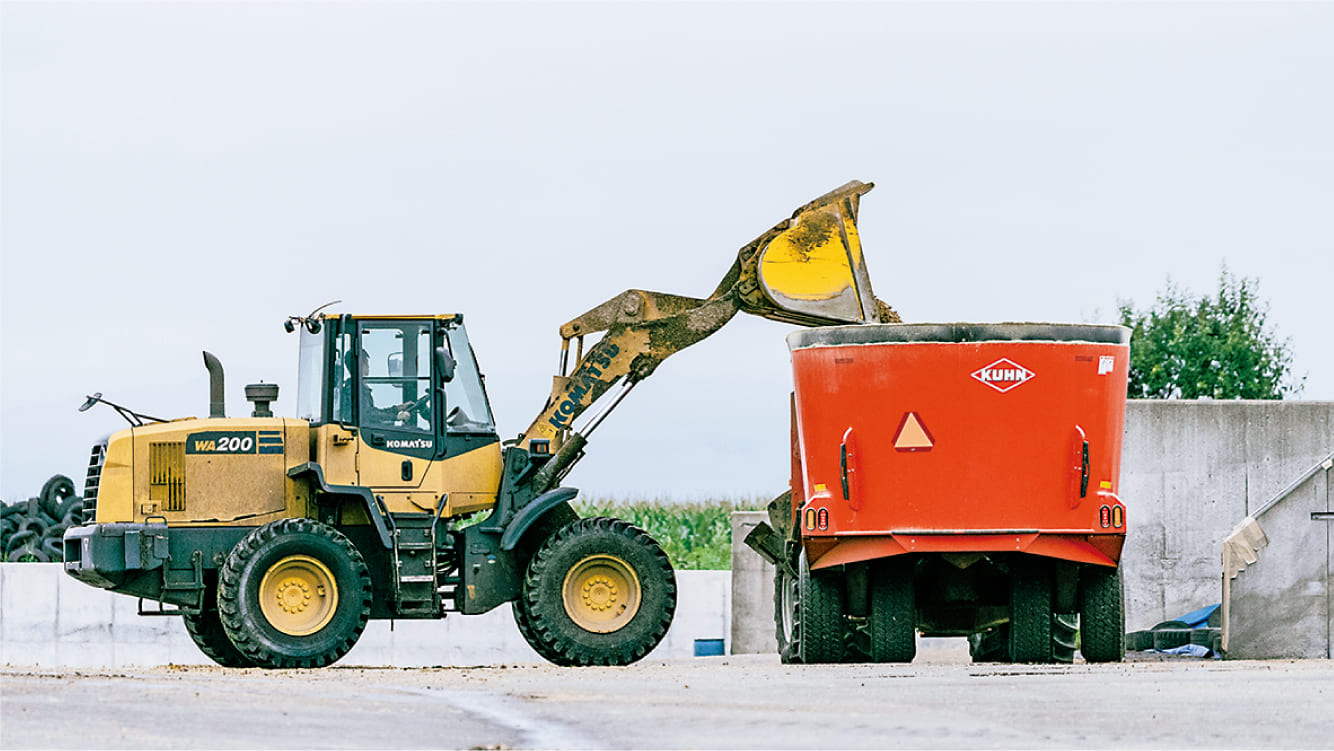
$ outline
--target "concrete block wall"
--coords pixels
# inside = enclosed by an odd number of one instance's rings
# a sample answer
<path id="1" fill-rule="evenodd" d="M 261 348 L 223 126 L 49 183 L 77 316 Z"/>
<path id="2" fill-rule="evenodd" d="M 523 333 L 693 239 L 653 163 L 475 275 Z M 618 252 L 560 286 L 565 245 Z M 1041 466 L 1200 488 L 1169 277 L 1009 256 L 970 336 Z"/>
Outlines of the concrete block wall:
<path id="1" fill-rule="evenodd" d="M 0 664 L 52 667 L 102 667 L 213 664 L 193 645 L 179 617 L 146 617 L 137 615 L 137 599 L 96 589 L 64 575 L 61 564 L 5 563 L 0 564 Z M 371 621 L 357 644 L 338 665 L 415 667 L 543 662 L 517 631 L 508 606 L 477 616 L 454 615 L 438 621 Z M 693 657 L 695 639 L 729 639 L 731 617 L 729 572 L 723 571 L 677 571 L 678 601 L 676 617 L 665 638 L 648 659 Z"/>
<path id="2" fill-rule="evenodd" d="M 1127 593 L 1127 629 L 1137 631 L 1221 600 L 1221 544 L 1235 526 L 1334 449 L 1334 402 L 1133 400 L 1128 403 L 1123 450 L 1121 496 L 1127 507 L 1128 537 L 1122 561 Z"/>
<path id="3" fill-rule="evenodd" d="M 1286 658 L 1334 658 L 1334 517 L 1334 497 L 1331 493 L 1331 466 L 1322 466 L 1278 503 L 1255 517 L 1269 543 L 1257 551 L 1257 561 L 1244 568 L 1231 583 L 1230 601 L 1227 613 L 1227 653 L 1230 658 L 1247 659 Z"/>
<path id="4" fill-rule="evenodd" d="M 777 653 L 777 644 L 774 617 L 774 586 L 775 568 L 743 543 L 745 538 L 761 521 L 767 521 L 767 511 L 739 511 L 732 514 L 732 554 L 731 591 L 732 595 L 731 654 Z"/>

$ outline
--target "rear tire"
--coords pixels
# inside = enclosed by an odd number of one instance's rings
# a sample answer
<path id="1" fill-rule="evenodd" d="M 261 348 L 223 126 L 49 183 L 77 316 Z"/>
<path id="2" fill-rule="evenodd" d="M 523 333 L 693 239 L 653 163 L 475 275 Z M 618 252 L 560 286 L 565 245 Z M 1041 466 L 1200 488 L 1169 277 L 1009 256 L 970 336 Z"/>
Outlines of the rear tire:
<path id="1" fill-rule="evenodd" d="M 254 663 L 236 648 L 227 636 L 221 622 L 215 597 L 207 597 L 206 607 L 197 614 L 184 613 L 182 619 L 189 636 L 203 654 L 220 666 L 227 668 L 245 668 L 254 667 Z"/>
<path id="2" fill-rule="evenodd" d="M 1017 663 L 1049 663 L 1053 660 L 1052 631 L 1052 594 L 1048 569 L 1037 562 L 1022 561 L 1010 572 L 1010 611 L 1009 650 L 1012 660 Z"/>
<path id="3" fill-rule="evenodd" d="M 368 570 L 359 551 L 343 534 L 331 527 L 309 519 L 285 519 L 252 530 L 229 554 L 219 576 L 218 613 L 226 635 L 237 649 L 258 667 L 275 669 L 324 667 L 340 659 L 356 644 L 369 618 L 372 588 Z"/>
<path id="4" fill-rule="evenodd" d="M 802 662 L 809 664 L 842 662 L 844 649 L 844 635 L 846 628 L 843 612 L 844 596 L 844 583 L 840 571 L 811 572 L 805 551 L 799 558 L 798 596 L 800 604 L 796 614 L 795 627 L 800 632 L 799 653 Z"/>
<path id="5" fill-rule="evenodd" d="M 574 521 L 554 533 L 541 545 L 529 563 L 519 600 L 512 605 L 520 632 L 539 655 L 560 666 L 625 666 L 642 658 L 660 643 L 673 619 L 676 603 L 676 583 L 672 565 L 658 544 L 645 531 L 618 519 L 593 518 Z"/>
<path id="6" fill-rule="evenodd" d="M 879 663 L 907 663 L 914 659 L 916 651 L 916 611 L 912 561 L 903 556 L 896 556 L 880 563 L 872 572 L 873 579 L 870 586 L 870 652 L 872 661 Z"/>
<path id="7" fill-rule="evenodd" d="M 1081 638 L 1081 651 L 1086 661 L 1092 663 L 1123 661 L 1125 652 L 1124 584 L 1119 567 L 1089 566 L 1081 571 L 1080 614 L 1082 627 Z"/>

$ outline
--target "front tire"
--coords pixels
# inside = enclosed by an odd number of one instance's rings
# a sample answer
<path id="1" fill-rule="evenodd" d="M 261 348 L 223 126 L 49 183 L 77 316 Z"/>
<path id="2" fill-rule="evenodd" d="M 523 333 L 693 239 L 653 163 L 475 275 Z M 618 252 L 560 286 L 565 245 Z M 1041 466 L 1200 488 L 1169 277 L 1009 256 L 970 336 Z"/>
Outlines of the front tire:
<path id="1" fill-rule="evenodd" d="M 368 570 L 359 551 L 344 535 L 333 528 L 310 519 L 286 519 L 254 529 L 230 552 L 219 576 L 218 612 L 225 633 L 238 650 L 257 666 L 272 669 L 325 667 L 341 658 L 356 644 L 369 618 L 372 588 Z"/>
<path id="2" fill-rule="evenodd" d="M 520 597 L 513 605 L 520 632 L 539 655 L 561 666 L 624 666 L 645 657 L 662 640 L 672 621 L 676 604 L 676 584 L 673 567 L 659 545 L 644 531 L 624 521 L 607 517 L 575 520 L 548 537 L 529 562 Z"/>

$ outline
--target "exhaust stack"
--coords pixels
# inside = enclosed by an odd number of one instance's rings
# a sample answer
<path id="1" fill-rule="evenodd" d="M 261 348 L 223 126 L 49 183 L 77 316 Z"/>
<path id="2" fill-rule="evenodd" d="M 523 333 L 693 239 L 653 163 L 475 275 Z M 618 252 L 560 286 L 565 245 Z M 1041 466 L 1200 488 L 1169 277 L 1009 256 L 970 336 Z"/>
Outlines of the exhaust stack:
<path id="1" fill-rule="evenodd" d="M 208 369 L 210 381 L 210 418 L 225 418 L 225 412 L 224 375 L 222 366 L 218 358 L 204 350 L 203 355 L 206 368 Z"/>

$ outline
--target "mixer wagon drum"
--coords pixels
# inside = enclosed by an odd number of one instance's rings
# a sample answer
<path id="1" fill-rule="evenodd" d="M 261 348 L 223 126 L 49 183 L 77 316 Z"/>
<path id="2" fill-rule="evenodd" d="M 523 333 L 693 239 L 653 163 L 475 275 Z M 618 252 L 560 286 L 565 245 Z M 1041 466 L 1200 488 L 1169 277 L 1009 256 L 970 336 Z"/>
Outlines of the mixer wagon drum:
<path id="1" fill-rule="evenodd" d="M 793 519 L 812 574 L 828 577 L 841 572 L 847 579 L 844 616 L 848 629 L 872 634 L 866 657 L 892 662 L 913 658 L 905 618 L 923 635 L 988 636 L 987 658 L 1039 663 L 1068 658 L 1073 614 L 1081 614 L 1084 658 L 1099 661 L 1120 659 L 1123 649 L 1123 597 L 1117 568 L 1126 531 L 1126 510 L 1118 494 L 1129 353 L 1129 329 L 1117 326 L 1057 324 L 954 324 L 847 325 L 795 332 L 788 337 L 793 362 L 797 455 L 793 481 Z"/>

